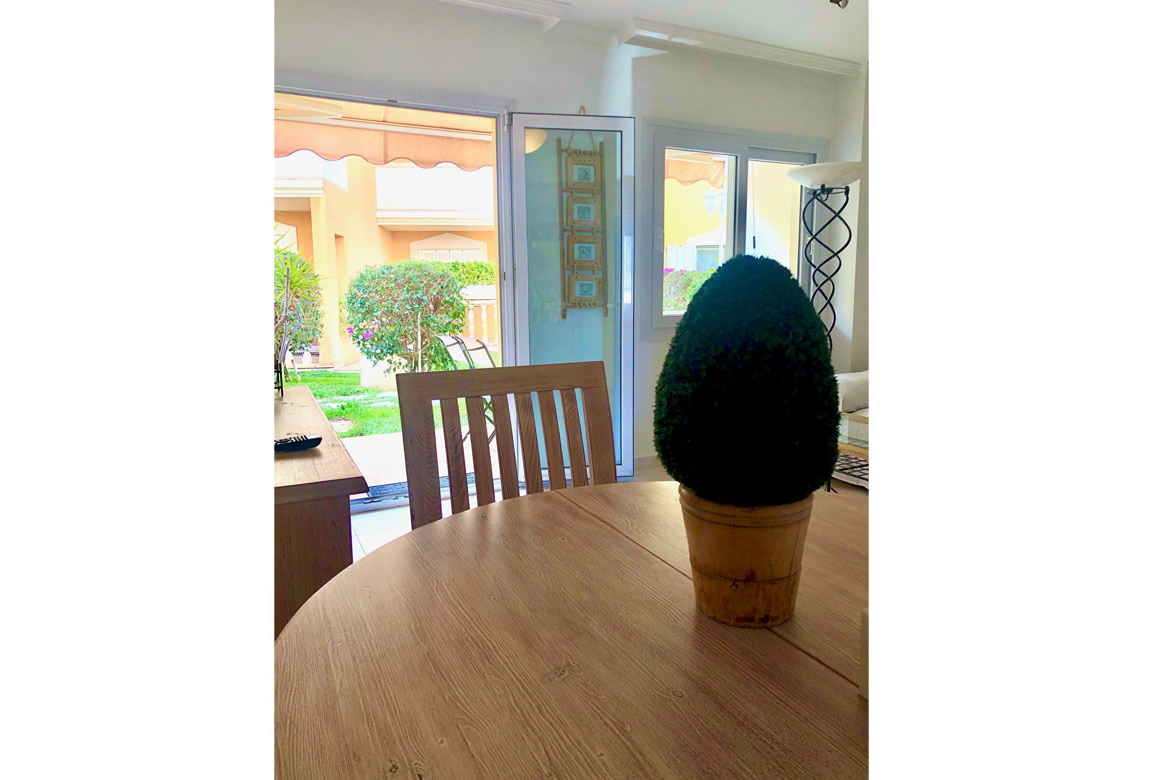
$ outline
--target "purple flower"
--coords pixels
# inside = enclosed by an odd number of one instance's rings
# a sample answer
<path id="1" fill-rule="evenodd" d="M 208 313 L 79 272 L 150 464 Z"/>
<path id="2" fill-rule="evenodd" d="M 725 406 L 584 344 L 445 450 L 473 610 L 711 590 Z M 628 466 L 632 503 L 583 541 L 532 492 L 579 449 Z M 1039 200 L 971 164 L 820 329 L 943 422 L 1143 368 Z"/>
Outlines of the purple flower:
<path id="1" fill-rule="evenodd" d="M 369 330 L 367 330 L 363 332 L 363 339 L 369 340 L 368 339 L 372 338 L 373 334 L 373 332 Z"/>
<path id="2" fill-rule="evenodd" d="M 354 330 L 352 326 L 346 328 L 348 334 L 352 336 Z"/>

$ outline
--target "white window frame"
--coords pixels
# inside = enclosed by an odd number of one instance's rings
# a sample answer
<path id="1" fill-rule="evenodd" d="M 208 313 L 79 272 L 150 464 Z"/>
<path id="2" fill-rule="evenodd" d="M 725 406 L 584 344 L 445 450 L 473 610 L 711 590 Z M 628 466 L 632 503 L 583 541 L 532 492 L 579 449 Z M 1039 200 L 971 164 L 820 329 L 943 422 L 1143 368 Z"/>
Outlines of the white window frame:
<path id="1" fill-rule="evenodd" d="M 749 159 L 804 164 L 825 160 L 830 145 L 827 139 L 746 130 L 657 119 L 646 119 L 645 149 L 653 162 L 651 174 L 652 192 L 649 222 L 651 287 L 651 324 L 654 329 L 674 329 L 682 316 L 663 314 L 663 275 L 665 264 L 664 222 L 665 152 L 667 148 L 691 149 L 730 155 L 736 158 L 734 208 L 729 204 L 729 225 L 734 234 L 729 250 L 731 256 L 745 253 L 746 242 Z"/>

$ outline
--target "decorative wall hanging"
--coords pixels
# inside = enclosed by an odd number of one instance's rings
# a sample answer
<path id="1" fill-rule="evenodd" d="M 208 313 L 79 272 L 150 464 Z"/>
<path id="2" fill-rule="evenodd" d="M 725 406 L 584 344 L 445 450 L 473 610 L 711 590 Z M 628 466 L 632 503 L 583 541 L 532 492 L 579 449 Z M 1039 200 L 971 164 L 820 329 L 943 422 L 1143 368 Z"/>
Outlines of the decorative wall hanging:
<path id="1" fill-rule="evenodd" d="M 606 215 L 605 211 L 604 140 L 595 144 L 592 133 L 588 133 L 591 150 L 572 149 L 574 131 L 566 144 L 557 139 L 559 218 L 561 237 L 561 318 L 566 319 L 568 309 L 600 308 L 604 316 L 608 316 L 606 274 Z"/>

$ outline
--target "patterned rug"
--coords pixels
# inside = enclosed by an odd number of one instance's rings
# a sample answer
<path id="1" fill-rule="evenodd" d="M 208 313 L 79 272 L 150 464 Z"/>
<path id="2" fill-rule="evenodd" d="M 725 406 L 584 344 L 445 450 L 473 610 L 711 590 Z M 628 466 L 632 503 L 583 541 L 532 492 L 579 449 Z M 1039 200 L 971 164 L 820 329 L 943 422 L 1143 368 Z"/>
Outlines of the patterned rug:
<path id="1" fill-rule="evenodd" d="M 833 477 L 847 483 L 860 486 L 868 489 L 869 483 L 868 469 L 869 465 L 868 460 L 845 454 L 839 454 Z"/>

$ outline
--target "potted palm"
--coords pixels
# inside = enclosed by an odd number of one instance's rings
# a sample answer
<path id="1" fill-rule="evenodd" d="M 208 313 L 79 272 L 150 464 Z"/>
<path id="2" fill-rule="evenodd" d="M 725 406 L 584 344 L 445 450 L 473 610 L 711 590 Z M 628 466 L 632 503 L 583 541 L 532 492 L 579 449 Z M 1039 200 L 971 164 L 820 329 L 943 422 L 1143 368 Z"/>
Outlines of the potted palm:
<path id="1" fill-rule="evenodd" d="M 825 330 L 812 305 L 786 268 L 771 259 L 741 255 L 729 260 L 697 290 L 675 332 L 657 384 L 654 417 L 655 446 L 665 470 L 678 481 L 698 609 L 718 621 L 743 626 L 768 626 L 784 622 L 792 615 L 798 587 L 804 541 L 815 494 L 831 477 L 837 454 L 838 396 Z"/>
<path id="2" fill-rule="evenodd" d="M 321 295 L 318 278 L 308 260 L 294 250 L 281 247 L 279 238 L 274 243 L 274 370 L 283 378 L 287 356 L 290 350 L 308 349 L 319 336 L 321 327 L 320 299 Z"/>

